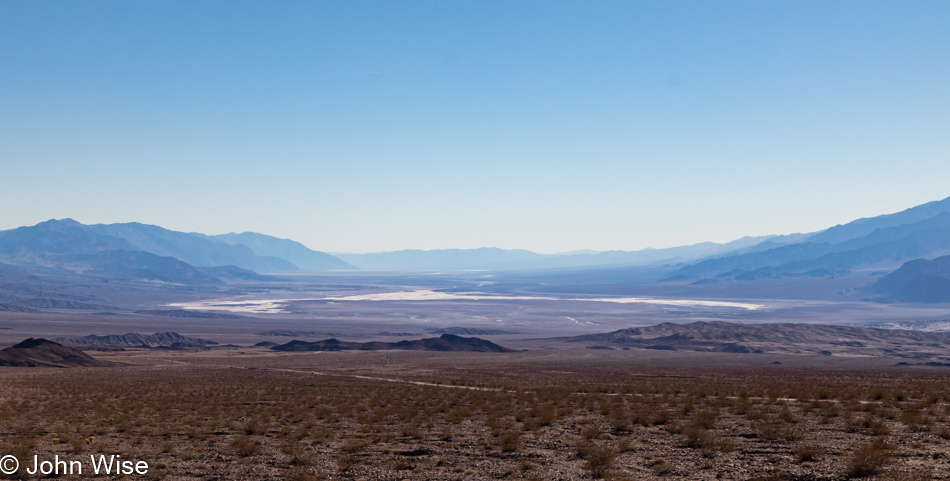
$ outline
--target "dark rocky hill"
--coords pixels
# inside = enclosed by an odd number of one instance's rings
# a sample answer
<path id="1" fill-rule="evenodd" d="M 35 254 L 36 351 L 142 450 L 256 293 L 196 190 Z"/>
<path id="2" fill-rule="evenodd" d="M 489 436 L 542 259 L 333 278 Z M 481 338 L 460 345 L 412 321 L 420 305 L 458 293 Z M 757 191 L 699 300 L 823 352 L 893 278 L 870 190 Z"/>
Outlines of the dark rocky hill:
<path id="1" fill-rule="evenodd" d="M 724 322 L 696 322 L 685 324 L 665 323 L 648 327 L 624 329 L 607 333 L 586 335 L 560 339 L 567 342 L 647 349 L 711 352 L 804 354 L 919 358 L 932 358 L 950 355 L 950 333 L 808 324 L 740 324 Z"/>
<path id="2" fill-rule="evenodd" d="M 85 353 L 45 339 L 38 339 L 30 338 L 18 344 L 0 351 L 0 366 L 43 367 L 98 367 L 109 366 L 109 363 L 99 361 Z"/>
<path id="3" fill-rule="evenodd" d="M 486 340 L 473 337 L 469 338 L 445 334 L 439 337 L 415 340 L 405 340 L 397 342 L 369 342 L 363 343 L 342 341 L 335 339 L 330 339 L 313 342 L 295 340 L 285 344 L 272 347 L 272 349 L 280 351 L 331 351 L 354 350 L 409 350 L 432 351 L 483 352 L 512 352 L 511 350 Z"/>
<path id="4" fill-rule="evenodd" d="M 148 335 L 132 333 L 121 335 L 90 335 L 81 337 L 63 338 L 54 339 L 61 344 L 105 347 L 151 347 L 204 348 L 218 343 L 202 339 L 184 336 L 175 332 L 165 332 Z"/>

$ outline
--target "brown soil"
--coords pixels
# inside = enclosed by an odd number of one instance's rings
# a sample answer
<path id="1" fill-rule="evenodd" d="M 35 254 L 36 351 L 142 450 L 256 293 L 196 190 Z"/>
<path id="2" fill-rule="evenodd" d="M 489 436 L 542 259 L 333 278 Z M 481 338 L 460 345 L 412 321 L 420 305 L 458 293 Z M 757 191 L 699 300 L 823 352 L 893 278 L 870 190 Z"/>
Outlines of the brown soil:
<path id="1" fill-rule="evenodd" d="M 0 371 L 0 454 L 76 457 L 112 453 L 149 462 L 148 479 L 581 479 L 633 479 L 834 480 L 862 477 L 869 479 L 950 479 L 950 372 L 940 368 L 881 367 L 859 362 L 822 366 L 825 356 L 769 357 L 782 364 L 766 364 L 763 355 L 660 353 L 647 350 L 607 351 L 550 347 L 515 353 L 442 353 L 405 351 L 281 353 L 258 347 L 189 352 L 138 350 L 93 353 L 100 360 L 125 364 L 109 368 L 45 369 L 5 368 Z"/>

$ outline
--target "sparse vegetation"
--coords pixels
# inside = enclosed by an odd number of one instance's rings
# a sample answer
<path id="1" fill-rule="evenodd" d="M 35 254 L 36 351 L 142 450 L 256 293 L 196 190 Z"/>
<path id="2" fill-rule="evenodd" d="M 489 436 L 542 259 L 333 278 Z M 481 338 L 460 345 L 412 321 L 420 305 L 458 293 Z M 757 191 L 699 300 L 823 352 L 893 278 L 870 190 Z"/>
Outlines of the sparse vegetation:
<path id="1" fill-rule="evenodd" d="M 420 385 L 352 377 L 342 370 L 339 376 L 310 376 L 308 370 L 269 371 L 184 365 L 164 370 L 139 369 L 89 370 L 28 372 L 5 371 L 0 396 L 0 449 L 24 457 L 36 452 L 71 455 L 113 451 L 149 461 L 155 478 L 200 477 L 224 468 L 228 478 L 303 479 L 352 478 L 488 479 L 501 477 L 552 479 L 562 476 L 619 479 L 664 478 L 678 476 L 736 479 L 931 479 L 950 456 L 950 406 L 941 394 L 950 386 L 950 377 L 937 373 L 784 371 L 782 378 L 755 372 L 692 368 L 685 376 L 620 372 L 609 365 L 565 368 L 552 364 L 535 370 L 468 367 L 461 371 L 402 370 L 402 379 L 434 384 Z"/>

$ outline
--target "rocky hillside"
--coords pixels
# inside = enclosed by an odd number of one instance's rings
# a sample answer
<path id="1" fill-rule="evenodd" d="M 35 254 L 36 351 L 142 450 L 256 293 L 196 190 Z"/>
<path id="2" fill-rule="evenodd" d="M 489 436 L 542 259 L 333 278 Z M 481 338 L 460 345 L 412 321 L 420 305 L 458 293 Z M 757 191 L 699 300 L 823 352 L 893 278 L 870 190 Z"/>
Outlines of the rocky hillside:
<path id="1" fill-rule="evenodd" d="M 153 348 L 164 347 L 187 348 L 204 348 L 209 345 L 217 344 L 216 342 L 184 336 L 175 332 L 165 332 L 148 335 L 133 333 L 121 335 L 90 335 L 81 337 L 63 338 L 54 339 L 61 344 L 104 347 L 149 347 Z"/>
<path id="2" fill-rule="evenodd" d="M 567 342 L 588 344 L 592 347 L 629 348 L 709 352 L 803 354 L 862 356 L 877 356 L 907 358 L 938 358 L 950 356 L 950 333 L 808 324 L 739 324 L 724 322 L 696 322 L 687 324 L 665 323 L 648 327 L 624 329 L 607 333 L 586 335 L 561 339 Z"/>
<path id="3" fill-rule="evenodd" d="M 281 351 L 331 351 L 354 350 L 408 350 L 433 351 L 484 352 L 512 352 L 511 350 L 489 341 L 473 337 L 463 337 L 447 334 L 439 337 L 415 340 L 405 340 L 397 342 L 369 342 L 363 343 L 342 341 L 335 339 L 330 339 L 313 342 L 295 340 L 283 345 L 274 346 L 270 349 Z"/>
<path id="4" fill-rule="evenodd" d="M 58 343 L 43 339 L 29 338 L 18 344 L 0 351 L 0 366 L 41 367 L 101 367 L 111 365 L 108 363 L 99 361 L 81 351 L 66 347 Z"/>

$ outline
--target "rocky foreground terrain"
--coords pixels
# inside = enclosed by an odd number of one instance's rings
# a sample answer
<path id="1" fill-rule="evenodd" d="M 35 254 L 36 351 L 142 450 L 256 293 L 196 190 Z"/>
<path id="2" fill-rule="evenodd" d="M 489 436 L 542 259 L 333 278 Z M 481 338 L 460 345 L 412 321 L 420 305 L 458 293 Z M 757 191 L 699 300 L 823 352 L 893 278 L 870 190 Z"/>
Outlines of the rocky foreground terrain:
<path id="1" fill-rule="evenodd" d="M 2 368 L 0 376 L 0 451 L 26 459 L 34 454 L 72 458 L 107 452 L 149 462 L 149 473 L 140 479 L 221 479 L 274 480 L 352 479 L 417 480 L 518 479 L 576 479 L 887 480 L 950 479 L 950 372 L 943 367 L 863 363 L 832 355 L 764 355 L 639 349 L 593 350 L 576 343 L 564 343 L 568 348 L 530 349 L 512 353 L 406 351 L 278 352 L 263 347 L 178 351 L 135 349 L 90 352 L 113 367 L 62 369 Z"/>

